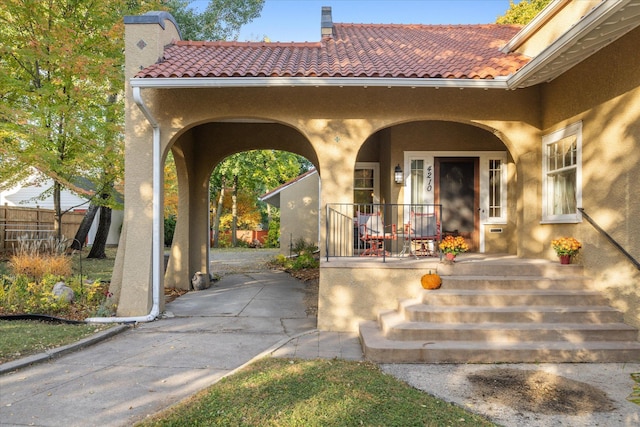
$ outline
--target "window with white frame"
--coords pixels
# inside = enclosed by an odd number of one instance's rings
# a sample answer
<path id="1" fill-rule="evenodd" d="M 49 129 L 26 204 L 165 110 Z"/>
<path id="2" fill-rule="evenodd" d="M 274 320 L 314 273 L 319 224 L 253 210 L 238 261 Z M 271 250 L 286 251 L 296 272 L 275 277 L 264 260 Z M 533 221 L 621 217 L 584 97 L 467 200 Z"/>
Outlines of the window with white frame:
<path id="1" fill-rule="evenodd" d="M 354 172 L 354 203 L 361 205 L 371 205 L 380 202 L 379 195 L 379 167 L 378 163 L 359 162 L 356 165 Z"/>
<path id="2" fill-rule="evenodd" d="M 577 209 L 581 204 L 581 170 L 582 122 L 577 122 L 567 127 L 547 135 L 543 137 L 543 201 L 542 205 L 543 209 L 542 218 L 543 222 L 561 223 L 566 222 L 576 222 L 580 221 Z"/>
<path id="3" fill-rule="evenodd" d="M 505 182 L 505 165 L 503 159 L 489 159 L 489 163 L 488 172 L 489 170 L 488 188 L 489 192 L 488 196 L 488 214 L 489 220 L 498 220 L 505 217 L 505 196 L 504 192 Z"/>
<path id="4" fill-rule="evenodd" d="M 410 173 L 411 187 L 411 204 L 414 205 L 424 204 L 426 199 L 425 191 L 423 191 L 424 187 L 425 172 L 424 168 L 425 160 L 421 159 L 413 159 L 410 161 L 411 167 Z"/>

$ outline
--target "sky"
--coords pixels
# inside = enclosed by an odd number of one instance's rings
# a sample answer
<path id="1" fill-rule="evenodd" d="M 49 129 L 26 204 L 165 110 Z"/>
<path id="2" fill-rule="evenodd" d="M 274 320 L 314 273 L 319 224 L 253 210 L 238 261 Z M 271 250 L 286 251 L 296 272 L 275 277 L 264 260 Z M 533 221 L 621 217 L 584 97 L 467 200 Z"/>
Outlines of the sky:
<path id="1" fill-rule="evenodd" d="M 260 41 L 266 36 L 271 41 L 291 42 L 320 41 L 321 7 L 331 5 L 333 21 L 338 23 L 413 24 L 469 24 L 492 23 L 509 8 L 509 0 L 332 0 L 266 0 L 260 17 L 243 27 L 238 38 L 239 41 Z M 206 2 L 206 0 L 196 0 L 195 5 Z"/>

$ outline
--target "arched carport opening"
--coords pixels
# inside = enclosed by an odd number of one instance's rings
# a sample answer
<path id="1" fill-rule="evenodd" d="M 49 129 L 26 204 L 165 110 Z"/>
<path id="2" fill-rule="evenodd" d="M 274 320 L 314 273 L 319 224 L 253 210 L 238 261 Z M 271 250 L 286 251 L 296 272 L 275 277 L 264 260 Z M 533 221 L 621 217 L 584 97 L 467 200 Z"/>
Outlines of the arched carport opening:
<path id="1" fill-rule="evenodd" d="M 253 150 L 282 150 L 302 156 L 318 168 L 318 159 L 314 149 L 306 138 L 298 131 L 290 127 L 279 123 L 252 118 L 230 120 L 201 123 L 180 132 L 169 147 L 175 163 L 178 186 L 178 209 L 176 226 L 164 280 L 164 287 L 189 290 L 191 286 L 191 278 L 196 271 L 209 274 L 210 228 L 210 177 L 215 167 L 230 155 Z"/>

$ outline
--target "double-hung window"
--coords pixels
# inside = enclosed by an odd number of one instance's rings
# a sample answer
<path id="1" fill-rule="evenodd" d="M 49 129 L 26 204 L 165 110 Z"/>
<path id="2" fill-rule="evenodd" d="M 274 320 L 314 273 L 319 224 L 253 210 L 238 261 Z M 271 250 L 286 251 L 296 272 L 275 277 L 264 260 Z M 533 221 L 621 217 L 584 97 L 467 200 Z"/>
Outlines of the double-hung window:
<path id="1" fill-rule="evenodd" d="M 544 136 L 542 141 L 543 159 L 543 206 L 542 221 L 550 223 L 564 223 L 579 222 L 580 218 L 577 210 L 582 204 L 581 172 L 582 134 L 582 122 L 577 122 L 565 128 Z"/>
<path id="2" fill-rule="evenodd" d="M 379 163 L 361 162 L 357 162 L 354 172 L 354 203 L 358 205 L 357 209 L 363 212 L 368 212 L 375 208 L 374 204 L 380 203 L 379 192 Z"/>

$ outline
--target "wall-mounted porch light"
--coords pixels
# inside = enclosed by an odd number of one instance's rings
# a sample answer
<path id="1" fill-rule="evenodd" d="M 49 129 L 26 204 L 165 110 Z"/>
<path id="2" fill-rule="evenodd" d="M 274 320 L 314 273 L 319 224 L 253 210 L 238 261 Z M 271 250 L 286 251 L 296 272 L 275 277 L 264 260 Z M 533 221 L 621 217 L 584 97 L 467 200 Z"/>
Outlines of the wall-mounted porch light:
<path id="1" fill-rule="evenodd" d="M 394 179 L 396 184 L 402 184 L 404 180 L 403 172 L 399 164 L 395 167 L 394 172 Z"/>

